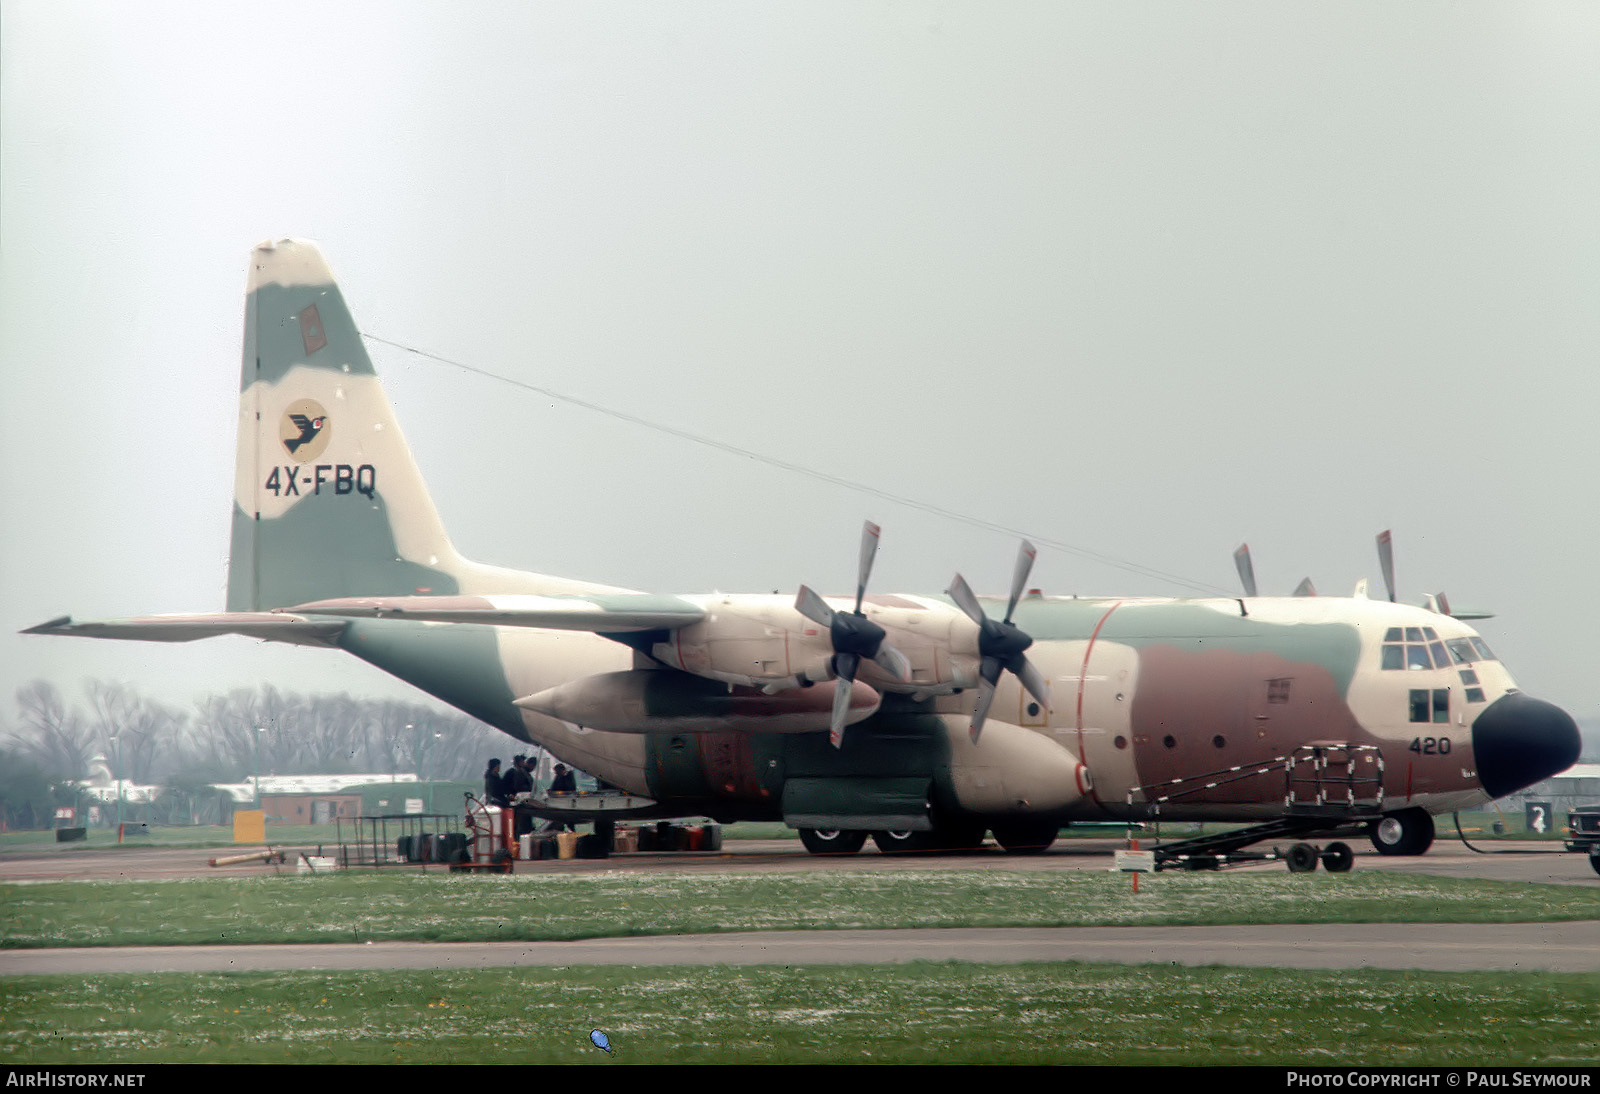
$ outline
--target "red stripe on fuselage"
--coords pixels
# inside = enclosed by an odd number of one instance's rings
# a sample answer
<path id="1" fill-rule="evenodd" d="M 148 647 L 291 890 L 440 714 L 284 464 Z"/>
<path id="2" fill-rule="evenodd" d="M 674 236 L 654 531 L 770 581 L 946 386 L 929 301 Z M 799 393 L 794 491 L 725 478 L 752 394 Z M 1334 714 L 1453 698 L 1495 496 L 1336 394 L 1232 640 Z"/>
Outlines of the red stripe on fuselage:
<path id="1" fill-rule="evenodd" d="M 1083 734 L 1083 702 L 1089 664 L 1095 642 L 1101 629 L 1109 617 L 1124 601 L 1118 601 L 1107 610 L 1098 622 L 1091 635 L 1085 653 L 1080 671 L 1076 710 L 1076 726 L 1078 742 L 1078 757 L 1081 763 L 1086 763 L 1086 755 Z M 1097 788 L 1091 786 L 1090 795 L 1097 804 L 1103 804 L 1099 801 Z"/>

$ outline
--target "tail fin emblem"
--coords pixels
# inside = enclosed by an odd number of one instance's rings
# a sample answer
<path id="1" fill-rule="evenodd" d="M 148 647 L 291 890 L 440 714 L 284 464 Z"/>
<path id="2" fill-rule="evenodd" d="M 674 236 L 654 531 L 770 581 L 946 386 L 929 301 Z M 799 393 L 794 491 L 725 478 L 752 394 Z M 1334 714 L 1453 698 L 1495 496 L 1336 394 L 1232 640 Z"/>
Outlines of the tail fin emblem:
<path id="1" fill-rule="evenodd" d="M 312 400 L 299 400 L 287 408 L 280 424 L 280 439 L 288 453 L 297 461 L 303 463 L 314 459 L 326 449 L 329 439 L 328 418 L 324 407 Z"/>

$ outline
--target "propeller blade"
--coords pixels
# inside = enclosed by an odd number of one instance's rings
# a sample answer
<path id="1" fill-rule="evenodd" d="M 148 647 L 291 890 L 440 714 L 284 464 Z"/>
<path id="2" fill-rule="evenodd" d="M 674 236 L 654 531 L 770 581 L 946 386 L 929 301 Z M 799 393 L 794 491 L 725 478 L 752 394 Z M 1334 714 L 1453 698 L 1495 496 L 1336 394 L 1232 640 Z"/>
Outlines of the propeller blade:
<path id="1" fill-rule="evenodd" d="M 1242 544 L 1235 551 L 1233 556 L 1246 596 L 1250 598 L 1256 598 L 1258 594 L 1256 581 L 1250 551 L 1248 544 Z"/>
<path id="2" fill-rule="evenodd" d="M 837 678 L 835 682 L 835 690 L 830 727 L 830 743 L 837 749 L 842 747 L 842 741 L 848 713 L 857 659 L 854 654 L 838 654 L 836 660 Z"/>
<path id="3" fill-rule="evenodd" d="M 1296 597 L 1314 597 L 1318 595 L 1311 579 L 1307 576 L 1297 586 L 1292 595 Z"/>
<path id="4" fill-rule="evenodd" d="M 1449 600 L 1445 592 L 1441 591 L 1434 595 L 1438 606 L 1437 610 L 1442 614 L 1448 616 L 1452 615 L 1450 604 Z"/>
<path id="5" fill-rule="evenodd" d="M 1008 666 L 1018 677 L 1024 688 L 1040 705 L 1047 713 L 1050 708 L 1048 687 L 1044 678 L 1026 658 L 1020 658 L 1020 665 L 1014 667 Z"/>
<path id="6" fill-rule="evenodd" d="M 1036 549 L 1030 542 L 1023 540 L 1020 545 L 1007 611 L 1003 622 L 1010 624 L 1016 607 L 1024 590 L 1037 554 Z"/>
<path id="7" fill-rule="evenodd" d="M 1396 602 L 1396 592 L 1392 540 L 1390 530 L 1386 530 L 1377 535 L 1377 545 L 1382 571 L 1390 602 Z"/>
<path id="8" fill-rule="evenodd" d="M 878 545 L 880 534 L 880 527 L 871 521 L 865 521 L 862 537 L 857 595 L 855 605 L 855 613 L 860 615 L 865 590 L 869 579 Z"/>
<path id="9" fill-rule="evenodd" d="M 1020 545 L 1006 614 L 1003 620 L 995 620 L 987 615 L 966 581 L 958 572 L 947 591 L 961 611 L 979 627 L 978 648 L 981 656 L 979 697 L 970 727 L 972 742 L 977 743 L 996 692 L 1001 673 L 1008 670 L 1018 677 L 1025 689 L 1042 705 L 1048 707 L 1048 683 L 1023 655 L 1032 644 L 1033 639 L 1010 621 L 1026 587 L 1036 556 L 1036 548 L 1025 539 Z"/>
<path id="10" fill-rule="evenodd" d="M 986 676 L 981 679 L 978 699 L 969 728 L 970 737 L 973 743 L 977 743 L 984 723 L 996 693 L 996 684 Z"/>
<path id="11" fill-rule="evenodd" d="M 831 627 L 834 619 L 835 613 L 820 596 L 807 586 L 801 586 L 796 599 L 795 609 L 806 618 L 823 627 Z"/>
<path id="12" fill-rule="evenodd" d="M 909 683 L 911 679 L 911 667 L 908 657 L 887 643 L 882 643 L 877 653 L 872 659 L 881 669 L 902 683 Z"/>
<path id="13" fill-rule="evenodd" d="M 963 612 L 970 619 L 982 627 L 987 618 L 971 589 L 958 572 L 947 592 Z"/>

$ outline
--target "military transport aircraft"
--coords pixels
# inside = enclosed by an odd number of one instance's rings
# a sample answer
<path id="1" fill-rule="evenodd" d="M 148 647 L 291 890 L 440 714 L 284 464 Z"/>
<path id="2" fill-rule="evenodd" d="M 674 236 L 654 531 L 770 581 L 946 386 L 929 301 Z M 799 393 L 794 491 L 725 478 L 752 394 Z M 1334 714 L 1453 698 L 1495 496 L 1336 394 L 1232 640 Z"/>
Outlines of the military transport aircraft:
<path id="1" fill-rule="evenodd" d="M 879 529 L 866 526 L 855 596 L 657 595 L 471 563 L 453 549 L 330 270 L 313 244 L 286 239 L 254 249 L 248 285 L 227 608 L 223 613 L 40 624 L 29 633 L 175 642 L 226 634 L 344 650 L 628 792 L 649 798 L 651 815 L 786 820 L 814 852 L 860 850 L 869 833 L 886 852 L 977 846 L 989 830 L 1006 850 L 1041 849 L 1069 822 L 1146 819 L 1244 821 L 1243 834 L 1212 851 L 1335 828 L 1368 833 L 1381 852 L 1416 855 L 1431 844 L 1434 814 L 1479 805 L 1567 768 L 1579 754 L 1577 726 L 1560 708 L 1524 695 L 1475 631 L 1437 602 L 1414 606 L 1358 595 L 1189 599 L 1024 596 L 1034 551 L 1023 543 L 1007 600 L 980 600 L 957 574 L 946 596 L 866 594 Z M 1350 848 L 1335 844 L 1320 861 L 1348 869 Z"/>

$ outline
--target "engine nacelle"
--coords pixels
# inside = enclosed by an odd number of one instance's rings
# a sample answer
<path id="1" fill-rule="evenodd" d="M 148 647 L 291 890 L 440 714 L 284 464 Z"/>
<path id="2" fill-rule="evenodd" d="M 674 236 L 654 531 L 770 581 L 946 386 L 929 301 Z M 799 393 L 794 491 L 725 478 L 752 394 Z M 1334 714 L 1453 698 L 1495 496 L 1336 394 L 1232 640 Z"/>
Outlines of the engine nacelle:
<path id="1" fill-rule="evenodd" d="M 784 688 L 833 679 L 833 651 L 828 631 L 800 614 L 788 597 L 723 596 L 705 599 L 700 605 L 706 612 L 705 619 L 677 630 L 651 648 L 651 655 L 666 665 L 713 680 L 751 687 Z M 886 675 L 872 662 L 864 662 L 859 671 L 877 689 L 937 695 L 978 683 L 977 629 L 956 610 L 940 602 L 904 601 L 890 605 L 867 603 L 864 614 L 887 631 L 886 641 L 905 654 L 911 666 L 911 681 L 904 683 Z M 834 610 L 850 610 L 849 601 L 833 600 Z"/>
<path id="2" fill-rule="evenodd" d="M 1053 740 L 1034 731 L 992 719 L 987 722 L 979 745 L 972 744 L 965 719 L 945 716 L 950 744 L 950 776 L 957 803 L 964 810 L 987 815 L 1046 815 L 1066 809 L 1091 792 L 1093 783 L 1090 771 L 1075 753 Z"/>
<path id="3" fill-rule="evenodd" d="M 654 644 L 650 653 L 662 663 L 708 679 L 752 687 L 790 688 L 804 683 L 832 679 L 830 637 L 798 613 L 787 597 L 716 597 L 703 605 L 707 615 L 702 621 L 674 631 L 667 641 Z"/>

